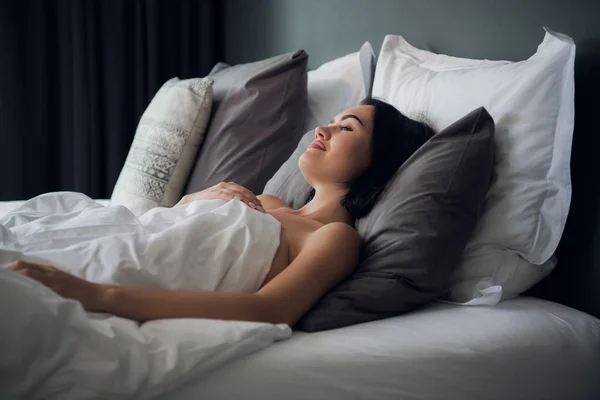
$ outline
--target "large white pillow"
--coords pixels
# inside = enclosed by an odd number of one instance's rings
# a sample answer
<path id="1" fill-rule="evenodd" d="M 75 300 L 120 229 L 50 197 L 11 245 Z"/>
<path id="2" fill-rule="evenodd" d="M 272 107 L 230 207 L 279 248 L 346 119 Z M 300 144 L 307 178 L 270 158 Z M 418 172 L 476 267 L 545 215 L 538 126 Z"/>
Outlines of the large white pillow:
<path id="1" fill-rule="evenodd" d="M 359 52 L 352 53 L 326 63 L 314 70 L 309 71 L 307 84 L 308 94 L 308 104 L 304 127 L 304 132 L 308 132 L 318 126 L 326 124 L 335 116 L 346 109 L 357 106 L 366 94 L 365 86 L 370 84 L 371 72 L 370 63 L 374 56 L 370 42 L 365 42 Z"/>
<path id="2" fill-rule="evenodd" d="M 469 304 L 489 304 L 518 295 L 549 274 L 555 265 L 554 254 L 564 229 L 571 198 L 570 158 L 574 118 L 574 69 L 575 45 L 569 37 L 546 30 L 546 34 L 536 53 L 527 60 L 516 62 L 462 59 L 428 52 L 413 47 L 400 36 L 389 35 L 385 38 L 376 67 L 373 95 L 385 99 L 409 116 L 424 119 L 439 131 L 474 108 L 485 106 L 496 122 L 496 146 L 495 175 L 478 226 L 464 252 L 463 260 L 451 277 L 449 300 Z"/>
<path id="3" fill-rule="evenodd" d="M 204 138 L 212 107 L 213 81 L 208 77 L 183 80 L 173 78 L 164 83 L 155 95 L 140 119 L 135 136 L 123 168 L 114 188 L 110 204 L 119 204 L 125 206 L 138 216 L 155 207 L 160 206 L 170 207 L 176 204 L 180 199 L 200 146 Z"/>

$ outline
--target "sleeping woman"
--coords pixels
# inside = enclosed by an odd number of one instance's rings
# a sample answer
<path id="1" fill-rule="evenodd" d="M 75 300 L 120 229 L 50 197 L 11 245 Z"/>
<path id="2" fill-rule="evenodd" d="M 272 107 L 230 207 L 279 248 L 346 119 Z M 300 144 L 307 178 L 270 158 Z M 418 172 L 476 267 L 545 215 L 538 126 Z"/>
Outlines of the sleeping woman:
<path id="1" fill-rule="evenodd" d="M 281 224 L 279 244 L 264 280 L 251 292 L 186 290 L 109 284 L 88 281 L 52 266 L 22 261 L 17 261 L 9 265 L 10 269 L 40 282 L 62 296 L 79 301 L 86 310 L 107 313 L 139 321 L 169 318 L 205 318 L 293 324 L 305 313 L 332 287 L 350 275 L 357 266 L 361 242 L 354 225 L 355 220 L 364 216 L 370 211 L 387 182 L 403 162 L 433 135 L 433 131 L 426 125 L 408 118 L 390 105 L 368 97 L 358 106 L 345 111 L 333 118 L 328 125 L 315 128 L 314 140 L 299 159 L 300 171 L 314 189 L 309 202 L 299 210 L 292 209 L 285 202 L 271 195 L 255 195 L 247 189 L 234 183 L 222 183 L 200 192 L 184 196 L 175 208 L 200 200 L 232 200 L 236 198 L 257 212 L 268 213 Z"/>

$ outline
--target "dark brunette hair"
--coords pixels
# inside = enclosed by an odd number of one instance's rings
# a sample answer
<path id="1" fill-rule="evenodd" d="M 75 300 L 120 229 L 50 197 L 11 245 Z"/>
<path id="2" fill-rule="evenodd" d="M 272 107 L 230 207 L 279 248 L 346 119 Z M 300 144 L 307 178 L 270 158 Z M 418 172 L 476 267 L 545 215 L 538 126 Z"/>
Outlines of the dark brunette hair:
<path id="1" fill-rule="evenodd" d="M 361 100 L 361 105 L 374 106 L 371 163 L 359 176 L 349 183 L 349 189 L 346 195 L 341 199 L 341 203 L 355 219 L 363 217 L 370 212 L 389 180 L 403 163 L 420 147 L 436 133 L 426 124 L 407 117 L 394 107 L 383 101 L 370 97 Z M 309 198 L 310 200 L 314 195 L 314 188 Z"/>

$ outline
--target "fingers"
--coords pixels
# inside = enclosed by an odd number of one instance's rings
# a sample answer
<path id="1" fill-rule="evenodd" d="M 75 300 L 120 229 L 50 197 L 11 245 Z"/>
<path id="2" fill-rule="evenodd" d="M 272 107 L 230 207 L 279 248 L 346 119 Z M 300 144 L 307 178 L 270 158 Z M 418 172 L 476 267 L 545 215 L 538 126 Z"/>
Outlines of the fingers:
<path id="1" fill-rule="evenodd" d="M 249 200 L 249 202 L 253 203 L 258 206 L 262 207 L 262 204 L 260 200 L 255 196 L 253 192 L 248 189 L 243 187 L 244 186 L 236 185 L 238 190 L 242 193 L 243 193 L 245 197 Z"/>
<path id="2" fill-rule="evenodd" d="M 251 208 L 262 212 L 266 212 L 262 206 L 258 204 L 254 203 L 255 200 L 246 196 L 242 193 L 235 191 L 227 189 L 221 189 L 218 194 L 218 198 L 226 200 L 231 200 L 235 198 L 243 202 Z"/>
<path id="3" fill-rule="evenodd" d="M 236 198 L 250 206 L 253 207 L 255 206 L 252 200 L 243 194 L 237 191 L 229 189 L 221 189 L 218 193 L 218 197 L 225 200 L 231 200 L 235 198 Z"/>
<path id="4" fill-rule="evenodd" d="M 21 260 L 12 263 L 8 265 L 8 269 L 10 269 L 16 272 L 19 272 L 27 276 L 33 276 L 46 275 L 55 272 L 56 268 L 52 267 L 52 266 L 28 262 Z"/>
<path id="5" fill-rule="evenodd" d="M 225 183 L 222 183 L 221 189 L 226 189 L 237 194 L 242 200 L 248 204 L 253 203 L 255 206 L 262 207 L 261 201 L 255 196 L 253 192 L 246 188 L 240 185 L 233 182 L 229 182 Z"/>
<path id="6" fill-rule="evenodd" d="M 8 265 L 7 268 L 13 270 L 13 271 L 17 271 L 22 270 L 33 264 L 31 264 L 25 261 L 22 260 L 18 260 Z"/>
<path id="7" fill-rule="evenodd" d="M 261 211 L 266 212 L 262 206 L 262 202 L 256 197 L 252 191 L 240 185 L 233 182 L 222 182 L 214 186 L 201 192 L 196 193 L 184 196 L 176 205 L 186 204 L 196 199 L 212 199 L 216 198 L 229 201 L 235 198 L 237 198 L 252 208 Z"/>
<path id="8" fill-rule="evenodd" d="M 227 190 L 223 189 L 224 190 L 219 190 L 217 193 L 217 198 L 225 200 L 231 200 L 235 198 L 235 195 L 231 192 Z"/>
<path id="9" fill-rule="evenodd" d="M 44 283 L 44 281 L 53 270 L 53 268 L 49 266 L 38 264 L 25 262 L 25 261 L 20 260 L 10 264 L 8 268 L 22 275 L 41 282 Z"/>

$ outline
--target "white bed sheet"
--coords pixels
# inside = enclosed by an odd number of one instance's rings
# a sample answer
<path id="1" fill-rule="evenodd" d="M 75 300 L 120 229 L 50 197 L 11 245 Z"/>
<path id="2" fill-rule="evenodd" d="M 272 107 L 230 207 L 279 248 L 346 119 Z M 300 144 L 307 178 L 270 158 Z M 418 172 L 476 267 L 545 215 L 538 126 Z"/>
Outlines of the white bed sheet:
<path id="1" fill-rule="evenodd" d="M 310 334 L 295 332 L 290 339 L 228 364 L 199 381 L 187 385 L 168 395 L 168 399 L 228 399 L 241 398 L 266 400 L 275 399 L 380 399 L 458 400 L 473 399 L 600 399 L 600 320 L 586 314 L 559 304 L 533 298 L 521 297 L 492 307 L 484 306 L 470 307 L 439 304 L 406 315 L 340 329 Z"/>
<path id="2" fill-rule="evenodd" d="M 13 201 L 0 201 L 0 216 L 4 215 L 9 212 L 17 208 L 22 205 L 26 201 L 24 200 L 15 200 Z M 104 206 L 108 206 L 110 204 L 110 200 L 108 199 L 94 199 L 95 201 Z"/>

